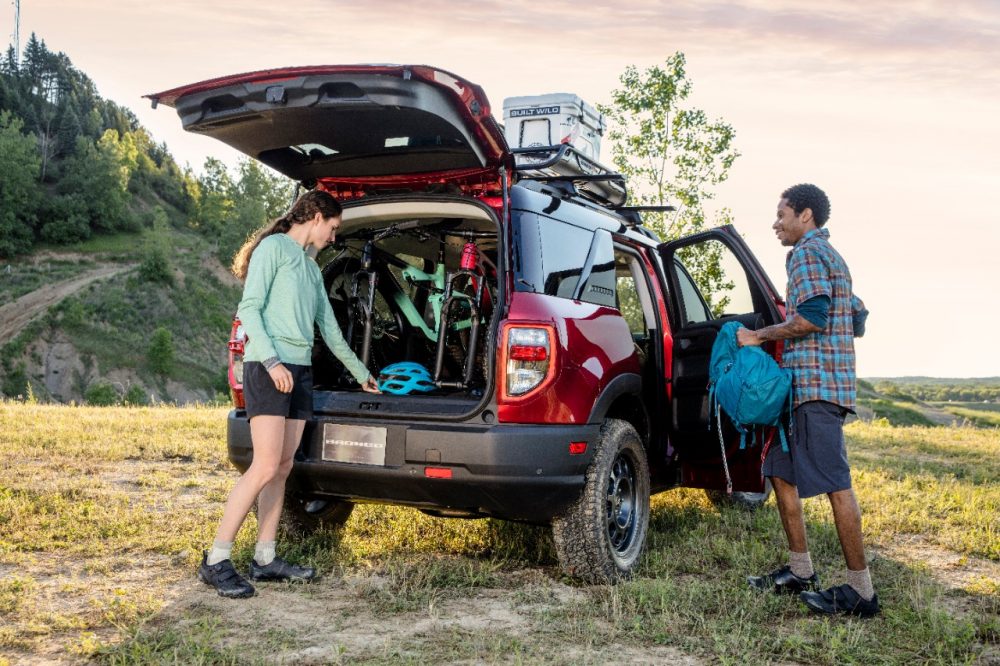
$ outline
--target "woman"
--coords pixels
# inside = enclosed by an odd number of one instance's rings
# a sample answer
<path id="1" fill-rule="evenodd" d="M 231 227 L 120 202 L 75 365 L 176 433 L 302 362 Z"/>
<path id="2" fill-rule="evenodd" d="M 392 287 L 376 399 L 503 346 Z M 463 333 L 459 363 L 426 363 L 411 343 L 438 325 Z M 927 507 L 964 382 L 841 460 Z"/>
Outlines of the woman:
<path id="1" fill-rule="evenodd" d="M 233 273 L 246 283 L 237 313 L 249 338 L 245 346 L 243 387 L 253 446 L 253 462 L 231 491 L 212 549 L 206 553 L 198 571 L 199 579 L 215 588 L 221 596 L 236 598 L 253 596 L 255 588 L 235 570 L 230 559 L 233 542 L 250 509 L 257 500 L 258 540 L 249 572 L 251 580 L 312 580 L 314 569 L 293 565 L 275 556 L 275 538 L 283 503 L 285 483 L 303 432 L 305 421 L 312 416 L 312 394 L 311 359 L 314 322 L 318 326 L 325 342 L 367 392 L 379 393 L 377 382 L 345 342 L 332 312 L 318 265 L 304 252 L 310 246 L 320 250 L 333 240 L 341 221 L 342 206 L 328 193 L 315 190 L 302 195 L 287 214 L 264 229 L 244 245 L 234 258 Z"/>

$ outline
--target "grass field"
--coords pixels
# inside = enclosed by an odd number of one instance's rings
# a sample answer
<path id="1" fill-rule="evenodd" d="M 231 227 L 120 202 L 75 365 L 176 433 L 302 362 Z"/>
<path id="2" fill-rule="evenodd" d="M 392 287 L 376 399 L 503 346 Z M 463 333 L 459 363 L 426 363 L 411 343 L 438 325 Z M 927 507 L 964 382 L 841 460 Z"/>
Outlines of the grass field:
<path id="1" fill-rule="evenodd" d="M 973 425 L 984 427 L 1000 427 L 1000 404 L 995 403 L 968 402 L 964 403 L 934 403 L 935 405 Z"/>
<path id="2" fill-rule="evenodd" d="M 820 618 L 807 614 L 794 599 L 750 594 L 742 578 L 782 563 L 783 537 L 773 502 L 757 513 L 715 508 L 700 490 L 673 490 L 655 497 L 647 553 L 636 579 L 613 587 L 580 585 L 559 576 L 547 530 L 489 520 L 441 520 L 406 509 L 360 505 L 344 529 L 279 544 L 279 552 L 316 564 L 324 578 L 308 586 L 262 585 L 254 600 L 224 601 L 193 579 L 194 568 L 213 531 L 235 474 L 225 460 L 224 410 L 201 408 L 87 408 L 0 402 L 0 662 L 93 660 L 104 663 L 433 663 L 437 662 L 570 663 L 794 663 L 839 664 L 994 663 L 1000 653 L 1000 429 L 899 427 L 854 423 L 847 430 L 872 571 L 885 612 L 871 621 Z M 818 498 L 805 503 L 813 557 L 826 582 L 841 580 L 844 568 L 827 501 Z M 235 560 L 244 567 L 253 548 L 253 518 L 239 535 Z"/>

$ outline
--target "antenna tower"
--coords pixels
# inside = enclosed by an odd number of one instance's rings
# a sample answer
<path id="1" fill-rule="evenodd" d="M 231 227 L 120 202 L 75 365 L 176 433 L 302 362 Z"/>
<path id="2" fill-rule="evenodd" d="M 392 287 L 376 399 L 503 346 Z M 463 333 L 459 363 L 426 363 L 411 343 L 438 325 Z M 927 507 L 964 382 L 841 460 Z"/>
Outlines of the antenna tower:
<path id="1" fill-rule="evenodd" d="M 12 0 L 15 8 L 14 37 L 14 52 L 15 64 L 19 64 L 20 50 L 19 32 L 20 20 L 20 0 Z"/>

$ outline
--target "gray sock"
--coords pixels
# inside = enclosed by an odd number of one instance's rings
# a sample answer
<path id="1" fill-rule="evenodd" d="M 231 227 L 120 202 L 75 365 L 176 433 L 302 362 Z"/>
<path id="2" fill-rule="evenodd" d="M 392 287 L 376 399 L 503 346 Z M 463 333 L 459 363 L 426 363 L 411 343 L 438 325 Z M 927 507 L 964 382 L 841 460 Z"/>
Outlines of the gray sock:
<path id="1" fill-rule="evenodd" d="M 267 542 L 258 542 L 255 549 L 254 560 L 258 565 L 265 566 L 271 563 L 275 558 L 275 541 L 269 541 Z"/>
<path id="2" fill-rule="evenodd" d="M 869 567 L 859 571 L 847 570 L 847 582 L 864 600 L 868 601 L 872 599 L 875 594 L 870 574 Z"/>
<path id="3" fill-rule="evenodd" d="M 814 574 L 814 570 L 809 551 L 802 553 L 789 551 L 789 563 L 792 573 L 800 578 L 809 578 Z"/>
<path id="4" fill-rule="evenodd" d="M 233 542 L 219 541 L 217 540 L 213 542 L 213 548 L 208 552 L 206 563 L 210 566 L 217 564 L 225 560 L 230 559 L 233 545 Z"/>

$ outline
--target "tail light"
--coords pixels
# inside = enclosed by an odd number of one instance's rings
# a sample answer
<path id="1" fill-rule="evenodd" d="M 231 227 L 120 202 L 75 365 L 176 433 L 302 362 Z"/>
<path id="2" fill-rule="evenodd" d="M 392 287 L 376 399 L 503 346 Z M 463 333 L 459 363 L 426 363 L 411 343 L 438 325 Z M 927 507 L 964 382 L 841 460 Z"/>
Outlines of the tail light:
<path id="1" fill-rule="evenodd" d="M 555 362 L 554 330 L 550 327 L 532 326 L 511 326 L 506 329 L 504 339 L 504 348 L 503 387 L 507 397 L 518 398 L 540 387 L 554 374 Z"/>
<path id="2" fill-rule="evenodd" d="M 244 348 L 247 337 L 244 329 L 239 320 L 234 318 L 231 338 L 228 343 L 229 355 L 229 369 L 228 376 L 231 393 L 235 407 L 241 409 L 245 407 L 243 392 L 243 362 Z"/>

